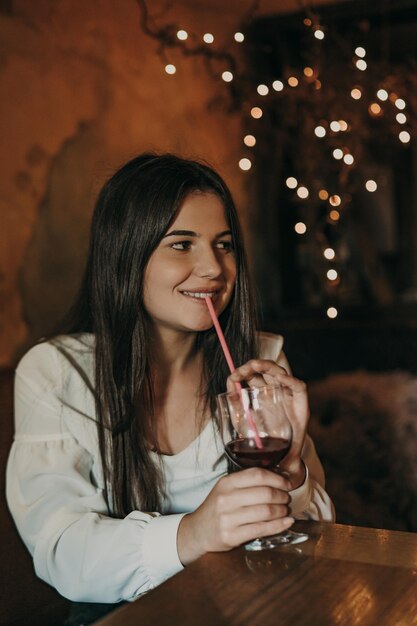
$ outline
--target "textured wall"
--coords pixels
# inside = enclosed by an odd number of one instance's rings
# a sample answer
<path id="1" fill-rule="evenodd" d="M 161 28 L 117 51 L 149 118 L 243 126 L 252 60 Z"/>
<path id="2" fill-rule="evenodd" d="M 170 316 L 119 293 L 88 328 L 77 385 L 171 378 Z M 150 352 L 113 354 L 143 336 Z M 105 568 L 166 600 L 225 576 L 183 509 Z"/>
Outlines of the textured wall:
<path id="1" fill-rule="evenodd" d="M 230 184 L 238 203 L 244 211 L 244 177 L 237 168 L 240 142 L 239 118 L 218 108 L 208 111 L 208 101 L 225 90 L 220 81 L 209 78 L 200 59 L 182 57 L 175 51 L 171 58 L 180 68 L 175 76 L 168 76 L 156 51 L 157 43 L 141 32 L 138 6 L 134 0 L 36 0 L 11 0 L 2 3 L 0 19 L 0 117 L 2 124 L 0 155 L 1 248 L 0 253 L 0 305 L 1 309 L 0 366 L 13 364 L 25 348 L 41 334 L 49 331 L 66 308 L 76 289 L 84 262 L 91 211 L 97 189 L 114 168 L 138 152 L 150 149 L 161 151 L 168 150 L 206 159 L 220 170 Z M 185 3 L 162 13 L 167 3 L 153 0 L 149 3 L 162 24 L 173 20 L 186 29 L 203 34 L 207 30 L 229 38 L 238 17 L 234 14 L 220 18 L 215 8 Z"/>

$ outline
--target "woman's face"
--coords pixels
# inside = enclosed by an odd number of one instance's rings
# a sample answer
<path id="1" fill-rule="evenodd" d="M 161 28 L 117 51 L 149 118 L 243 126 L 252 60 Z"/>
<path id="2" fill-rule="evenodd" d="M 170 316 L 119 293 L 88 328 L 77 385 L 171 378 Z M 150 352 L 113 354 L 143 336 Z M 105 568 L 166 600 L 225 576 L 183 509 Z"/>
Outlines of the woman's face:
<path id="1" fill-rule="evenodd" d="M 225 217 L 224 206 L 218 196 L 212 193 L 194 192 L 186 197 L 175 220 L 151 256 L 145 270 L 144 283 L 144 306 L 158 328 L 180 332 L 196 332 L 208 329 L 213 325 L 203 296 L 209 296 L 218 315 L 224 310 L 231 298 L 236 278 L 236 264 L 231 233 Z"/>

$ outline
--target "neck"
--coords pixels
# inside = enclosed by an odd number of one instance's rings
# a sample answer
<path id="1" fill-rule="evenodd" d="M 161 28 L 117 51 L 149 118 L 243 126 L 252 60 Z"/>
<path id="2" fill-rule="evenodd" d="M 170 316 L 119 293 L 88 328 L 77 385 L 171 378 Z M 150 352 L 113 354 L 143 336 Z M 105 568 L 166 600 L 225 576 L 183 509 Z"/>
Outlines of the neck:
<path id="1" fill-rule="evenodd" d="M 197 356 L 195 348 L 196 334 L 192 333 L 186 333 L 182 334 L 171 332 L 161 332 L 160 330 L 154 329 L 152 340 L 152 359 L 153 367 L 166 372 L 166 374 L 184 371 L 192 364 L 194 364 Z"/>

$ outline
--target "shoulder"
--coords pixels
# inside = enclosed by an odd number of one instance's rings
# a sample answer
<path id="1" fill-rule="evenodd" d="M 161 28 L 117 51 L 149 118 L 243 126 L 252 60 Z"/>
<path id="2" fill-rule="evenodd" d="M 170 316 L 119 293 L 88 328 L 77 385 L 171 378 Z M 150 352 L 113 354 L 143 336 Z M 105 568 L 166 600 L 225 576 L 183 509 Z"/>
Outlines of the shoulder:
<path id="1" fill-rule="evenodd" d="M 284 340 L 282 336 L 273 333 L 263 332 L 257 332 L 257 338 L 259 349 L 259 357 L 272 360 L 277 361 L 282 352 Z"/>
<path id="2" fill-rule="evenodd" d="M 46 388 L 55 386 L 58 379 L 60 379 L 65 371 L 69 371 L 80 368 L 85 369 L 90 369 L 94 353 L 94 339 L 92 335 L 84 334 L 77 335 L 61 335 L 47 341 L 42 341 L 31 348 L 21 359 L 16 369 L 16 377 L 40 382 L 42 380 L 42 386 Z"/>

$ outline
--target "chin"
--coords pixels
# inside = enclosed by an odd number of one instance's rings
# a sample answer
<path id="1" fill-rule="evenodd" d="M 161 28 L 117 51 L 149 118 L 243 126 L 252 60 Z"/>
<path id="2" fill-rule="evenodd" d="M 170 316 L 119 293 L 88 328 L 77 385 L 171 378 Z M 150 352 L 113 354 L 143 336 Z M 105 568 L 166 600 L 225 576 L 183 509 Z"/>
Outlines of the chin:
<path id="1" fill-rule="evenodd" d="M 188 323 L 187 325 L 186 321 L 184 325 L 189 332 L 203 332 L 209 330 L 213 325 L 213 324 L 210 317 L 208 320 L 205 316 L 203 319 L 199 320 L 190 321 L 189 325 Z"/>
<path id="2" fill-rule="evenodd" d="M 200 324 L 196 324 L 191 326 L 186 329 L 188 332 L 192 332 L 196 333 L 200 332 L 204 332 L 210 329 L 213 325 L 211 321 L 209 322 L 202 323 Z"/>

